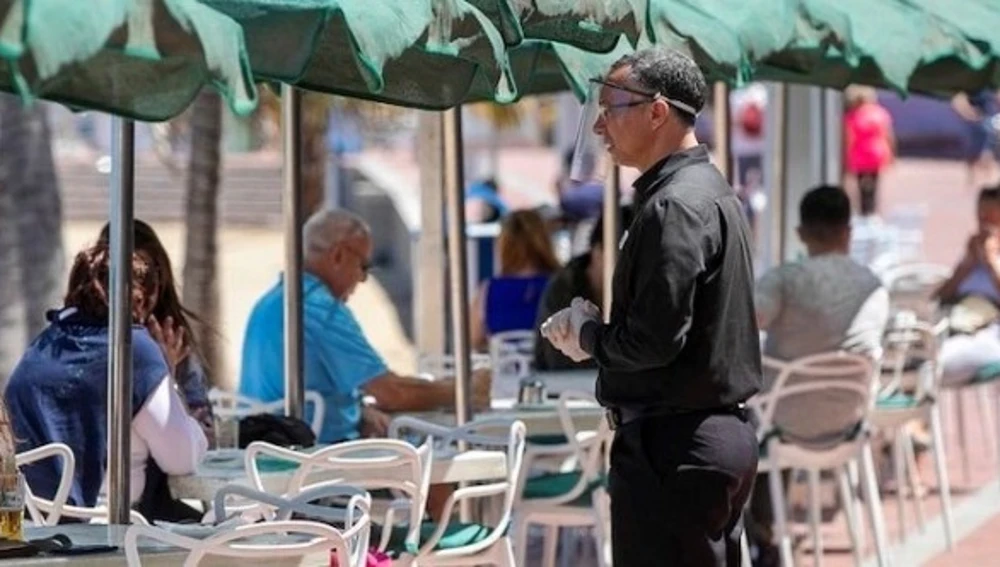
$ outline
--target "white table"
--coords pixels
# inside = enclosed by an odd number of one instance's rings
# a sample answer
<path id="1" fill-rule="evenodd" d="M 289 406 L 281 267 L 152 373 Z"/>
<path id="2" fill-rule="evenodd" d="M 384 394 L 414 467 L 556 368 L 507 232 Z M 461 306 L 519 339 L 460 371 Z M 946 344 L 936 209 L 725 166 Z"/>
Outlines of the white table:
<path id="1" fill-rule="evenodd" d="M 223 462 L 202 461 L 194 475 L 170 476 L 168 485 L 175 499 L 190 499 L 211 502 L 219 489 L 230 484 L 251 486 L 243 461 L 243 451 L 229 451 L 232 457 Z M 505 477 L 507 473 L 506 454 L 499 451 L 472 450 L 459 454 L 435 455 L 431 473 L 431 484 L 446 484 Z M 283 494 L 295 472 L 294 470 L 260 472 L 264 491 L 271 494 Z M 335 471 L 318 471 L 307 478 L 307 483 L 311 483 L 334 479 L 342 479 L 349 484 L 353 478 L 363 477 L 363 473 L 351 471 L 345 474 Z M 218 455 L 218 452 L 210 452 L 209 456 Z"/>
<path id="2" fill-rule="evenodd" d="M 25 527 L 26 540 L 42 539 L 57 534 L 65 534 L 76 545 L 110 545 L 120 548 L 115 552 L 80 555 L 47 555 L 23 559 L 14 559 L 0 564 L 28 567 L 123 567 L 127 565 L 124 550 L 124 536 L 128 526 L 84 524 L 70 524 L 57 526 L 37 527 Z M 139 547 L 143 567 L 175 567 L 182 564 L 188 552 L 140 537 Z M 299 558 L 250 560 L 242 559 L 238 560 L 239 565 L 265 565 L 269 567 L 329 567 L 329 553 L 318 553 Z M 235 560 L 231 558 L 208 557 L 199 564 L 204 567 L 233 565 Z"/>

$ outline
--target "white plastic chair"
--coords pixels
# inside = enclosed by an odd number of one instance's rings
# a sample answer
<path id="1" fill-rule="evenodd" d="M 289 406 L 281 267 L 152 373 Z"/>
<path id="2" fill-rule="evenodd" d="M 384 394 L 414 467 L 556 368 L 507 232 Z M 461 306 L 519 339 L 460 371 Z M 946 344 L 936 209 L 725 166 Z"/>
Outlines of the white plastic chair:
<path id="1" fill-rule="evenodd" d="M 506 475 L 502 478 L 478 478 L 481 483 L 459 488 L 451 494 L 445 503 L 441 523 L 427 523 L 419 548 L 409 548 L 392 564 L 402 567 L 468 567 L 485 564 L 507 567 L 517 567 L 507 529 L 510 523 L 516 488 L 519 482 L 525 449 L 526 428 L 521 421 L 498 418 L 484 418 L 456 428 L 448 428 L 414 418 L 404 416 L 394 420 L 390 426 L 390 437 L 406 438 L 410 435 L 425 435 L 433 437 L 436 450 L 451 450 L 472 449 L 505 451 L 506 457 Z M 456 506 L 463 501 L 473 502 L 503 497 L 497 514 L 498 518 L 494 526 L 458 524 L 451 518 Z M 452 546 L 443 538 L 452 528 L 472 528 L 478 536 L 467 542 Z"/>
<path id="2" fill-rule="evenodd" d="M 892 265 L 878 274 L 889 294 L 893 312 L 906 311 L 914 312 L 919 320 L 934 322 L 938 319 L 937 302 L 932 298 L 933 292 L 949 278 L 952 271 L 949 267 L 931 263 L 915 262 L 906 262 Z"/>
<path id="3" fill-rule="evenodd" d="M 561 426 L 567 442 L 556 445 L 529 445 L 525 454 L 524 468 L 529 471 L 534 460 L 571 455 L 574 468 L 556 473 L 546 473 L 534 478 L 522 476 L 514 506 L 515 512 L 514 543 L 519 565 L 525 565 L 529 526 L 536 524 L 547 526 L 542 565 L 551 566 L 555 564 L 559 531 L 560 527 L 594 527 L 595 531 L 599 563 L 601 567 L 610 567 L 610 520 L 607 499 L 598 496 L 597 491 L 603 488 L 607 472 L 607 457 L 613 435 L 605 419 L 601 418 L 597 431 L 579 431 L 574 424 L 568 404 L 572 400 L 594 400 L 593 395 L 581 392 L 567 391 L 560 395 L 557 410 Z M 554 486 L 567 484 L 566 479 L 574 480 L 566 491 L 550 490 Z"/>
<path id="4" fill-rule="evenodd" d="M 421 356 L 418 361 L 418 373 L 429 375 L 433 377 L 447 377 L 454 376 L 455 372 L 454 355 L 430 355 L 426 354 Z M 492 365 L 491 359 L 489 354 L 479 353 L 471 353 L 471 363 L 473 371 L 485 369 L 490 369 Z"/>
<path id="5" fill-rule="evenodd" d="M 783 469 L 804 470 L 808 472 L 811 528 L 814 543 L 813 552 L 815 564 L 821 566 L 823 549 L 820 531 L 820 506 L 819 487 L 820 471 L 836 470 L 855 561 L 860 566 L 861 534 L 853 490 L 849 480 L 850 464 L 860 461 L 862 490 L 874 536 L 879 567 L 889 566 L 887 539 L 867 426 L 873 404 L 875 384 L 874 365 L 867 357 L 838 352 L 808 356 L 786 363 L 765 358 L 765 366 L 781 370 L 772 389 L 753 398 L 750 404 L 757 409 L 759 418 L 758 437 L 766 442 L 760 470 L 768 472 L 772 504 L 782 561 L 785 566 L 794 565 L 781 476 Z M 829 424 L 822 427 L 845 427 L 844 432 L 824 430 L 800 407 L 806 404 L 838 408 L 841 424 Z M 846 432 L 852 423 L 858 427 L 852 436 Z"/>
<path id="6" fill-rule="evenodd" d="M 62 517 L 86 520 L 98 523 L 108 521 L 109 511 L 105 505 L 90 507 L 73 506 L 67 503 L 75 472 L 75 457 L 72 451 L 67 445 L 60 443 L 52 443 L 15 455 L 15 461 L 19 468 L 50 458 L 60 458 L 62 462 L 62 472 L 56 493 L 51 501 L 34 494 L 29 485 L 25 483 L 25 504 L 29 517 L 34 524 L 40 526 L 57 525 Z M 136 524 L 148 524 L 147 520 L 138 511 L 130 510 L 130 521 Z"/>
<path id="7" fill-rule="evenodd" d="M 872 427 L 888 433 L 887 437 L 893 439 L 893 453 L 897 490 L 900 539 L 905 539 L 904 478 L 916 476 L 916 461 L 912 440 L 905 430 L 907 424 L 917 420 L 930 422 L 932 432 L 931 447 L 942 505 L 943 526 L 948 549 L 952 549 L 954 544 L 950 484 L 948 479 L 938 396 L 941 374 L 938 356 L 939 337 L 943 336 L 945 327 L 943 323 L 933 327 L 926 323 L 911 321 L 887 330 L 884 342 L 887 362 L 893 363 L 891 382 L 882 388 L 871 417 Z M 923 530 L 924 518 L 921 498 L 915 485 L 911 484 L 918 527 Z M 921 361 L 912 378 L 904 374 L 910 360 Z M 911 475 L 903 474 L 910 469 Z"/>
<path id="8" fill-rule="evenodd" d="M 363 439 L 336 444 L 310 453 L 295 451 L 263 442 L 252 442 L 245 451 L 245 466 L 252 484 L 259 490 L 263 490 L 258 463 L 258 456 L 269 456 L 299 464 L 287 487 L 284 497 L 288 498 L 320 486 L 346 484 L 343 473 L 353 473 L 349 485 L 371 490 L 390 489 L 396 498 L 385 512 L 385 523 L 391 525 L 398 514 L 408 513 L 410 530 L 405 541 L 416 543 L 428 491 L 433 456 L 430 443 L 426 443 L 419 448 L 398 439 Z M 384 530 L 381 544 L 386 545 L 391 531 Z"/>
<path id="9" fill-rule="evenodd" d="M 194 567 L 209 555 L 237 559 L 251 559 L 301 557 L 319 553 L 334 553 L 340 566 L 361 567 L 365 565 L 371 523 L 370 512 L 371 497 L 363 491 L 342 486 L 326 486 L 300 493 L 295 499 L 286 499 L 262 493 L 240 486 L 231 486 L 220 490 L 216 500 L 224 516 L 226 496 L 237 495 L 244 499 L 255 500 L 272 510 L 275 519 L 254 523 L 219 526 L 220 530 L 205 538 L 198 538 L 180 534 L 162 527 L 135 525 L 129 528 L 125 537 L 126 563 L 131 567 L 142 567 L 138 547 L 140 538 L 148 538 L 191 551 L 183 563 L 183 567 Z M 346 496 L 347 500 L 343 508 L 309 504 L 317 499 Z M 318 521 L 288 519 L 296 512 L 309 517 L 342 524 L 342 530 Z"/>
<path id="10" fill-rule="evenodd" d="M 212 388 L 208 393 L 209 399 L 213 407 L 213 413 L 220 417 L 229 417 L 239 419 L 252 415 L 265 413 L 270 414 L 284 414 L 284 400 L 278 400 L 271 402 L 265 402 L 216 388 Z M 313 390 L 307 390 L 304 394 L 305 404 L 312 404 L 313 410 L 310 428 L 318 436 L 322 428 L 325 412 L 325 401 L 319 393 Z"/>
<path id="11" fill-rule="evenodd" d="M 533 330 L 516 330 L 497 333 L 491 336 L 489 340 L 490 357 L 493 369 L 491 399 L 516 398 L 519 388 L 520 380 L 531 376 L 534 357 L 534 350 L 537 331 Z"/>

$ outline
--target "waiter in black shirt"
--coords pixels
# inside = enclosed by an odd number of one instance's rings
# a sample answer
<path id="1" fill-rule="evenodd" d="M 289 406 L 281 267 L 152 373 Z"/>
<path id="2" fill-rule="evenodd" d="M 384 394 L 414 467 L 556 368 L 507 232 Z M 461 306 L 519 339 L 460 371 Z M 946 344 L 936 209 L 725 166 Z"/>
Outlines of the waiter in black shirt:
<path id="1" fill-rule="evenodd" d="M 752 260 L 749 233 L 737 195 L 709 159 L 709 152 L 694 137 L 694 120 L 706 101 L 706 81 L 694 61 L 679 53 L 655 47 L 619 59 L 604 79 L 594 81 L 584 118 L 590 123 L 580 131 L 597 135 L 616 163 L 644 171 L 635 184 L 634 219 L 623 235 L 613 282 L 613 300 L 609 323 L 603 324 L 598 307 L 580 298 L 542 324 L 542 335 L 575 361 L 593 357 L 600 369 L 596 394 L 615 430 L 608 491 L 611 497 L 613 555 L 615 567 L 684 566 L 740 566 L 741 513 L 751 490 L 758 459 L 757 440 L 743 403 L 761 388 L 761 359 L 753 298 Z"/>

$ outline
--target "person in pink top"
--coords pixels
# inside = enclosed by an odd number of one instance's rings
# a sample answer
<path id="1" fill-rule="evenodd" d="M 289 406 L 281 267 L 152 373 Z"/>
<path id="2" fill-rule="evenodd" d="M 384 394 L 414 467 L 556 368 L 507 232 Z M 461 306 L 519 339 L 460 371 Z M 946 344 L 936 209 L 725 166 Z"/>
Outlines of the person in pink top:
<path id="1" fill-rule="evenodd" d="M 880 174 L 886 167 L 892 163 L 895 150 L 895 140 L 891 116 L 887 110 L 878 103 L 876 92 L 874 88 L 860 86 L 852 86 L 845 89 L 846 110 L 844 120 L 844 142 L 846 153 L 846 170 L 856 178 L 859 191 L 859 209 L 862 216 L 874 215 L 877 210 L 877 191 Z"/>

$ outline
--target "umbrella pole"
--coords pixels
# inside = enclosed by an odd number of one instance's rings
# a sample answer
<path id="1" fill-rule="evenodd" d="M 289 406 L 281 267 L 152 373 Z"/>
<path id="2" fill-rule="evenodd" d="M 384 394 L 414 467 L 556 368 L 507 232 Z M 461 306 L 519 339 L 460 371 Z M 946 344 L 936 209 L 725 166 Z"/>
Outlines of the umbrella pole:
<path id="1" fill-rule="evenodd" d="M 720 81 L 715 83 L 713 101 L 713 122 L 716 158 L 716 165 L 731 186 L 734 182 L 734 170 L 731 158 L 730 144 L 731 136 L 730 103 L 729 99 L 730 89 L 725 83 Z"/>
<path id="2" fill-rule="evenodd" d="M 620 168 L 616 165 L 612 167 L 611 174 L 604 184 L 603 208 L 603 277 L 602 309 L 605 321 L 609 321 L 613 294 L 612 285 L 621 231 L 619 226 L 620 222 Z"/>
<path id="3" fill-rule="evenodd" d="M 285 236 L 284 303 L 284 354 L 285 410 L 286 415 L 299 418 L 303 418 L 304 394 L 302 335 L 302 269 L 303 265 L 301 171 L 301 92 L 284 83 L 281 88 L 283 157 L 284 222 Z"/>
<path id="4" fill-rule="evenodd" d="M 134 122 L 116 116 L 113 120 L 111 193 L 110 200 L 109 334 L 111 339 L 111 349 L 108 367 L 109 384 L 108 395 L 108 490 L 109 524 L 128 524 L 130 517 L 130 441 L 132 406 L 132 322 L 131 295 L 133 237 L 134 173 Z"/>
<path id="5" fill-rule="evenodd" d="M 457 425 L 463 425 L 472 418 L 470 399 L 471 379 L 469 307 L 468 294 L 465 225 L 462 130 L 461 107 L 456 107 L 442 112 L 444 188 L 446 205 L 448 268 L 450 279 L 452 326 L 455 378 L 455 405 Z"/>

